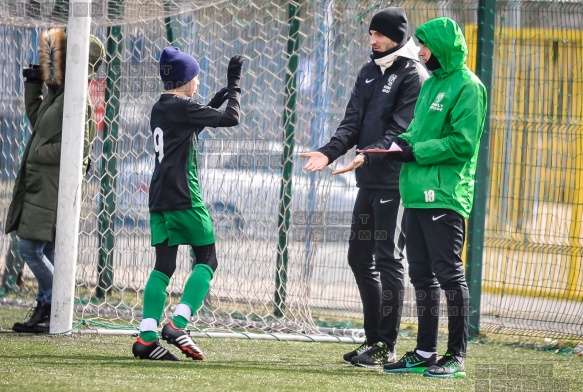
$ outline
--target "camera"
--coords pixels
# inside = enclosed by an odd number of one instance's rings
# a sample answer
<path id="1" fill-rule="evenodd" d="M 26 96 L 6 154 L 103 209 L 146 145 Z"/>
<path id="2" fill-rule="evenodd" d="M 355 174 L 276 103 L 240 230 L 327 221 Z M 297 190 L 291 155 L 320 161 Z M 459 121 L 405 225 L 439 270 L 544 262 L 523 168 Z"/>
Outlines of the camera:
<path id="1" fill-rule="evenodd" d="M 42 82 L 42 76 L 41 69 L 40 65 L 34 64 L 30 64 L 28 68 L 24 68 L 22 73 L 24 78 L 26 78 L 26 81 L 31 82 Z"/>

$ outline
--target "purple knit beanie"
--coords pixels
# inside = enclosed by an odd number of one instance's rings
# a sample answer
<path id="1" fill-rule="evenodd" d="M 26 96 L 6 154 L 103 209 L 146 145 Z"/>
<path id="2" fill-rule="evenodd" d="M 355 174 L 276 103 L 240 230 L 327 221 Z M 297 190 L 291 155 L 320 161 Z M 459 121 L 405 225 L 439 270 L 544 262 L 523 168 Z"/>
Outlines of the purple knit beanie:
<path id="1" fill-rule="evenodd" d="M 191 56 L 185 53 L 181 52 L 179 48 L 170 46 L 164 48 L 161 54 L 159 63 L 161 80 L 163 81 L 165 90 L 171 90 L 187 84 L 189 82 L 200 73 L 200 67 L 197 61 Z"/>

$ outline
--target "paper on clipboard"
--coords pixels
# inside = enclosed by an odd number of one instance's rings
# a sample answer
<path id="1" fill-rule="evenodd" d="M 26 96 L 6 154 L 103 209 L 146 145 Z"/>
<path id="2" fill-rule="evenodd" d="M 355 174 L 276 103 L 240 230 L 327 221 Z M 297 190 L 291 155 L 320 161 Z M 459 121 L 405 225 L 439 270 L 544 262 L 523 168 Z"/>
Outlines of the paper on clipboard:
<path id="1" fill-rule="evenodd" d="M 396 143 L 392 142 L 391 146 L 387 149 L 374 149 L 356 150 L 356 152 L 363 153 L 386 153 L 397 152 L 401 152 L 402 150 Z"/>
<path id="2" fill-rule="evenodd" d="M 389 149 L 389 152 L 400 152 L 404 151 L 395 143 L 393 141 Z"/>

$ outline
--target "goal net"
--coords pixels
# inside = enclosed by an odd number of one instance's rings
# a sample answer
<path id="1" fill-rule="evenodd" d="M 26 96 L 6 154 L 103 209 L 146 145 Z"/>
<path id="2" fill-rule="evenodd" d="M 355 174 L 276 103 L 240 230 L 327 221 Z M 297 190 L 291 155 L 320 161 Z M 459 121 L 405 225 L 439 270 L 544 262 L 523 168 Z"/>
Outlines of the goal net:
<path id="1" fill-rule="evenodd" d="M 330 170 L 310 175 L 301 170 L 303 163 L 298 153 L 314 150 L 325 142 L 341 118 L 358 68 L 367 58 L 366 21 L 379 5 L 353 2 L 339 6 L 331 2 L 296 3 L 287 1 L 94 1 L 88 4 L 92 17 L 92 32 L 105 44 L 108 57 L 89 87 L 99 132 L 92 154 L 93 164 L 84 187 L 80 242 L 75 291 L 76 318 L 120 325 L 135 325 L 141 314 L 143 289 L 154 262 L 154 251 L 150 244 L 147 199 L 153 164 L 148 115 L 161 90 L 158 73 L 158 60 L 161 50 L 170 43 L 195 56 L 202 67 L 199 99 L 205 103 L 225 84 L 228 58 L 241 53 L 247 59 L 242 76 L 242 121 L 239 127 L 208 129 L 199 136 L 200 181 L 204 198 L 215 225 L 219 266 L 209 294 L 194 323 L 212 329 L 315 333 L 314 308 L 331 309 L 338 319 L 343 311 L 358 313 L 357 298 L 345 260 L 351 208 L 356 191 L 352 174 L 331 180 Z M 22 68 L 37 61 L 37 36 L 47 27 L 66 27 L 67 13 L 88 12 L 84 8 L 70 9 L 67 2 L 16 1 L 4 7 L 4 77 L 3 122 L 15 138 L 2 137 L 9 153 L 3 172 L 3 212 L 7 207 L 11 186 L 29 131 L 23 105 Z M 177 269 L 169 289 L 168 314 L 177 302 L 195 260 L 188 247 L 181 247 Z M 11 238 L 3 237 L 4 249 L 9 249 Z"/>
<path id="2" fill-rule="evenodd" d="M 193 323 L 202 330 L 316 334 L 323 325 L 344 328 L 361 326 L 361 305 L 353 275 L 346 261 L 351 212 L 357 189 L 353 174 L 331 176 L 332 167 L 318 174 L 305 173 L 300 153 L 314 150 L 327 141 L 342 119 L 358 70 L 369 57 L 368 26 L 373 13 L 389 5 L 405 7 L 412 34 L 418 25 L 436 16 L 451 16 L 463 27 L 470 49 L 469 66 L 476 66 L 478 1 L 270 0 L 189 1 L 175 0 L 94 0 L 72 10 L 66 0 L 2 0 L 0 4 L 0 95 L 0 221 L 2 230 L 21 156 L 31 131 L 24 110 L 22 68 L 38 62 L 37 41 L 41 32 L 50 27 L 66 27 L 68 13 L 91 13 L 91 32 L 105 44 L 107 57 L 90 86 L 98 134 L 92 149 L 92 167 L 85 178 L 75 296 L 75 321 L 86 320 L 105 326 L 135 328 L 141 318 L 143 289 L 156 258 L 150 240 L 147 200 L 153 165 L 153 149 L 149 127 L 150 110 L 162 90 L 158 75 L 158 59 L 162 48 L 171 44 L 196 57 L 202 67 L 198 100 L 207 103 L 216 91 L 225 86 L 228 60 L 234 54 L 244 54 L 241 125 L 233 128 L 206 128 L 198 142 L 202 193 L 215 225 L 219 266 L 209 294 Z M 581 56 L 581 35 L 570 35 L 582 7 L 578 3 L 557 1 L 551 14 L 535 5 L 505 4 L 497 11 L 501 16 L 494 62 L 492 96 L 492 146 L 504 156 L 491 151 L 492 193 L 487 217 L 482 301 L 483 325 L 532 332 L 583 335 L 580 322 L 581 252 L 581 123 L 582 75 L 579 68 L 556 65 Z M 35 291 L 33 275 L 24 267 L 25 287 L 17 288 L 22 264 L 14 252 L 14 236 L 0 234 L 0 266 L 4 272 L 2 285 L 6 298 L 34 300 Z M 171 282 L 165 316 L 171 315 L 195 261 L 187 246 L 180 248 L 177 270 Z M 552 93 L 520 87 L 522 83 L 547 83 L 553 72 L 513 72 L 528 61 L 549 61 L 566 77 Z M 407 285 L 403 322 L 416 321 L 413 290 Z M 543 195 L 539 185 L 560 177 L 561 184 L 551 198 Z M 565 91 L 572 99 L 553 114 L 547 113 Z M 535 155 L 545 146 L 561 159 Z M 353 150 L 335 164 L 341 168 L 355 155 Z M 535 271 L 544 260 L 546 278 Z M 542 135 L 555 135 L 558 142 L 543 141 Z M 538 231 L 531 227 L 542 219 L 545 226 Z M 545 129 L 532 118 L 546 118 Z M 525 132 L 514 133 L 521 122 Z M 530 217 L 527 205 L 536 210 Z"/>

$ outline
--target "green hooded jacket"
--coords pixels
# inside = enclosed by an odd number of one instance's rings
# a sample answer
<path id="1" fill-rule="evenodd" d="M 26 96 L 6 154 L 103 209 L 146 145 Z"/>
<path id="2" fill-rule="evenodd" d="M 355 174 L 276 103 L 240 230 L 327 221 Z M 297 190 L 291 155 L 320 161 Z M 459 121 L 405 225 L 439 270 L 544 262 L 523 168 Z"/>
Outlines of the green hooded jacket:
<path id="1" fill-rule="evenodd" d="M 18 236 L 27 240 L 51 241 L 55 238 L 59 179 L 64 96 L 64 82 L 66 51 L 66 35 L 62 29 L 51 29 L 44 32 L 39 39 L 39 55 L 42 78 L 46 89 L 43 95 L 43 83 L 29 81 L 25 82 L 25 107 L 32 131 L 21 160 L 21 164 L 15 182 L 12 199 L 7 215 L 5 233 L 15 231 Z M 94 122 L 90 121 L 92 116 L 92 108 L 88 98 L 84 142 L 84 151 L 83 174 L 88 166 L 90 149 L 96 133 Z M 89 80 L 93 77 L 104 57 L 104 47 L 96 37 L 91 36 L 89 54 Z"/>
<path id="2" fill-rule="evenodd" d="M 441 208 L 454 210 L 467 219 L 472 209 L 477 157 L 487 109 L 487 93 L 481 81 L 466 67 L 467 46 L 461 29 L 453 20 L 443 17 L 428 21 L 417 28 L 416 35 L 439 61 L 441 65 L 423 85 L 414 112 L 414 118 L 406 132 L 399 136 L 412 146 L 415 161 L 404 164 L 400 176 L 400 189 L 404 207 L 409 208 Z"/>

